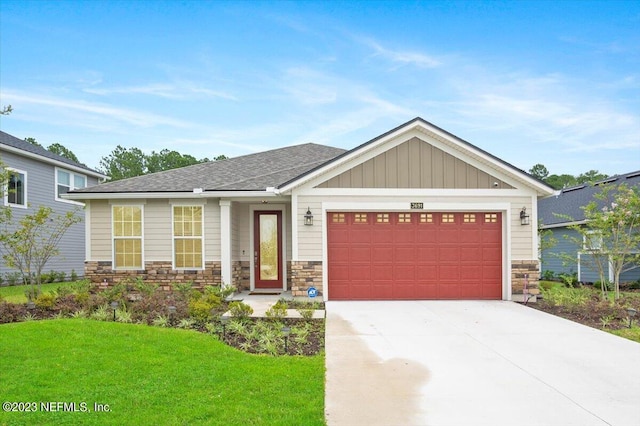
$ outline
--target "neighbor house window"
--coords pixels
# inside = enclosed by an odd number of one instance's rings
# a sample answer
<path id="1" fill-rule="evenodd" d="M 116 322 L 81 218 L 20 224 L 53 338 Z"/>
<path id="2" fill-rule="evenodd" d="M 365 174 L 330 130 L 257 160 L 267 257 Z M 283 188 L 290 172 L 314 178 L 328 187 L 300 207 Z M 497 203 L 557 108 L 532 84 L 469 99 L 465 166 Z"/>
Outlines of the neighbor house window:
<path id="1" fill-rule="evenodd" d="M 87 185 L 87 180 L 86 176 L 61 169 L 56 169 L 56 200 L 61 201 L 65 201 L 69 202 L 71 200 L 65 200 L 60 197 L 70 191 L 77 189 L 85 188 Z"/>
<path id="2" fill-rule="evenodd" d="M 9 172 L 5 196 L 5 204 L 16 207 L 27 207 L 26 184 L 26 172 L 17 170 L 10 169 Z"/>
<path id="3" fill-rule="evenodd" d="M 203 266 L 203 206 L 173 206 L 173 227 L 174 249 L 174 269 L 201 269 Z"/>
<path id="4" fill-rule="evenodd" d="M 143 260 L 142 249 L 142 243 L 143 215 L 141 206 L 113 206 L 113 239 L 114 261 L 114 267 L 118 269 L 142 269 Z"/>
<path id="5" fill-rule="evenodd" d="M 602 247 L 602 235 L 596 231 L 588 231 L 583 237 L 583 249 L 591 251 L 599 251 Z"/>

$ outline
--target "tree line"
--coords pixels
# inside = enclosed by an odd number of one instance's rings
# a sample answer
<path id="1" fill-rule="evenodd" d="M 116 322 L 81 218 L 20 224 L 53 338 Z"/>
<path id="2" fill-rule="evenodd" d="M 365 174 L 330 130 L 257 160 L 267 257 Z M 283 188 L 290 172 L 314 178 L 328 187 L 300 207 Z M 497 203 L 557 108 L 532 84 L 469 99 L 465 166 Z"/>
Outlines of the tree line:
<path id="1" fill-rule="evenodd" d="M 605 179 L 609 177 L 607 174 L 602 173 L 597 170 L 590 170 L 576 176 L 568 174 L 550 174 L 547 168 L 542 164 L 538 163 L 531 168 L 528 173 L 557 190 L 583 184 L 594 183 Z"/>

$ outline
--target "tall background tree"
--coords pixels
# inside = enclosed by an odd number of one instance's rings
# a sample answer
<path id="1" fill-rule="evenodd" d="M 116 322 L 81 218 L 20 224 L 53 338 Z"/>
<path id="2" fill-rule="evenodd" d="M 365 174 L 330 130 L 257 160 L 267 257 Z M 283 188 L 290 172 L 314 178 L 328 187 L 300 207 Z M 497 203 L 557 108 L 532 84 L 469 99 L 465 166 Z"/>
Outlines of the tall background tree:
<path id="1" fill-rule="evenodd" d="M 138 148 L 125 148 L 119 145 L 107 156 L 100 159 L 100 170 L 114 181 L 147 174 L 174 169 L 210 161 L 208 158 L 198 159 L 190 155 L 185 155 L 173 150 L 163 149 L 159 152 L 153 151 L 147 155 Z M 214 160 L 223 160 L 228 158 L 225 155 L 218 155 Z"/>
<path id="2" fill-rule="evenodd" d="M 531 175 L 546 183 L 553 188 L 558 190 L 582 184 L 594 183 L 605 179 L 609 176 L 607 174 L 601 173 L 597 170 L 590 170 L 577 176 L 575 176 L 568 174 L 551 174 L 543 164 L 537 163 L 528 171 Z"/>
<path id="3" fill-rule="evenodd" d="M 69 149 L 59 143 L 53 143 L 46 149 L 55 154 L 56 154 L 73 161 L 77 163 L 80 163 L 76 155 Z"/>

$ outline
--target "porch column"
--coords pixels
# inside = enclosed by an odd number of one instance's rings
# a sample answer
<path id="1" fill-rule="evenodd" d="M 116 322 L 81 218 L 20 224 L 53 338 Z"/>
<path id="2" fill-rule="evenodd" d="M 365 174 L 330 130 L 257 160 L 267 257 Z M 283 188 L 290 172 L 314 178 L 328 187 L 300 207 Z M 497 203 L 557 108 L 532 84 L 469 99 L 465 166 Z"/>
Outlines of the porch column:
<path id="1" fill-rule="evenodd" d="M 223 285 L 232 285 L 232 264 L 231 253 L 232 249 L 231 230 L 231 200 L 219 200 L 221 216 L 220 223 L 221 258 L 221 279 Z"/>

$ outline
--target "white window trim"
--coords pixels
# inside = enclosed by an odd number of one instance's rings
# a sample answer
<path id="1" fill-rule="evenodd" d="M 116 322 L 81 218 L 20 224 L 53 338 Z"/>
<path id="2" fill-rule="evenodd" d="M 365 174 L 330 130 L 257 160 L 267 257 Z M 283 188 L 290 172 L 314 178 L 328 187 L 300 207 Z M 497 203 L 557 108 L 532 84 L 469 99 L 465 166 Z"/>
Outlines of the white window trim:
<path id="1" fill-rule="evenodd" d="M 76 176 L 80 176 L 84 178 L 86 187 L 88 186 L 88 180 L 87 176 L 76 172 L 71 171 L 67 169 L 56 167 L 54 175 L 54 195 L 55 201 L 62 202 L 70 204 L 79 205 L 84 205 L 84 203 L 68 199 L 60 198 L 58 194 L 58 172 L 61 171 L 68 173 L 70 176 L 70 187 L 69 191 L 76 189 L 82 189 L 73 187 L 74 177 Z"/>
<path id="2" fill-rule="evenodd" d="M 602 250 L 602 235 L 598 236 L 598 231 L 592 230 L 586 232 L 587 234 L 596 236 L 592 238 L 592 242 L 596 242 L 595 247 L 589 247 L 587 243 L 587 236 L 583 234 L 583 241 L 582 250 L 587 253 L 598 252 Z"/>
<path id="3" fill-rule="evenodd" d="M 205 270 L 205 231 L 204 227 L 205 219 L 205 205 L 201 203 L 192 204 L 176 203 L 171 203 L 171 230 L 172 252 L 172 268 L 179 271 L 192 270 Z M 202 259 L 201 261 L 202 267 L 185 267 L 177 268 L 175 261 L 176 257 L 175 246 L 175 242 L 176 238 L 196 239 L 199 237 L 175 237 L 175 218 L 174 207 L 202 207 L 201 236 L 200 236 L 202 247 Z"/>
<path id="4" fill-rule="evenodd" d="M 24 175 L 23 189 L 24 195 L 24 204 L 20 204 L 10 203 L 8 197 L 9 193 L 8 182 L 5 186 L 4 191 L 4 205 L 9 206 L 14 208 L 18 208 L 27 209 L 28 207 L 28 181 L 27 172 L 23 170 L 7 167 L 6 170 L 20 174 Z"/>
<path id="5" fill-rule="evenodd" d="M 122 270 L 127 271 L 137 271 L 145 269 L 145 251 L 144 236 L 145 232 L 144 219 L 144 204 L 113 204 L 111 210 L 111 216 L 110 220 L 112 249 L 112 269 L 120 271 Z M 113 223 L 114 213 L 114 207 L 139 207 L 141 210 L 141 235 L 138 237 L 116 237 L 114 231 Z M 129 239 L 134 238 L 139 238 L 141 241 L 141 264 L 139 268 L 123 267 L 117 267 L 115 264 L 115 244 L 116 238 L 125 238 Z"/>

